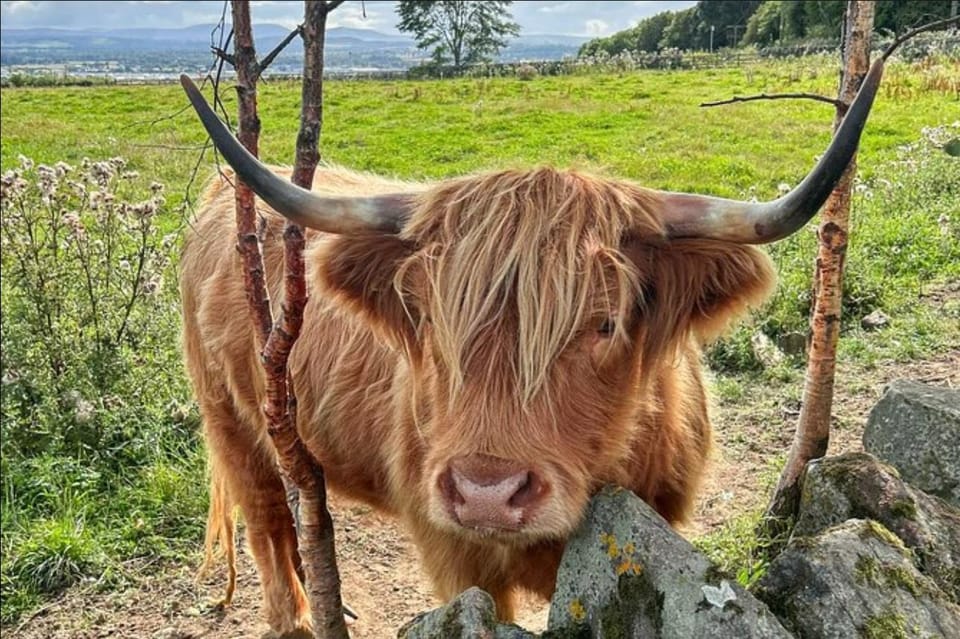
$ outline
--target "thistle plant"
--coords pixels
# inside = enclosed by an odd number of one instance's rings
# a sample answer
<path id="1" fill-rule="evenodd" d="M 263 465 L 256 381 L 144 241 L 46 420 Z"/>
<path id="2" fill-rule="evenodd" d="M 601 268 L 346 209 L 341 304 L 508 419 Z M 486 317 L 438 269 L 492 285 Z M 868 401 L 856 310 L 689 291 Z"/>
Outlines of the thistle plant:
<path id="1" fill-rule="evenodd" d="M 3 270 L 2 323 L 3 340 L 2 375 L 6 444 L 10 445 L 10 429 L 28 429 L 12 440 L 26 447 L 47 447 L 51 439 L 68 438 L 72 443 L 94 448 L 102 445 L 106 418 L 115 408 L 147 393 L 155 383 L 179 372 L 166 355 L 175 343 L 175 300 L 163 290 L 176 235 L 161 233 L 157 217 L 164 204 L 163 185 L 153 182 L 144 188 L 137 172 L 129 170 L 121 157 L 98 162 L 84 159 L 78 168 L 61 161 L 50 167 L 21 156 L 19 165 L 0 176 L 0 250 Z"/>

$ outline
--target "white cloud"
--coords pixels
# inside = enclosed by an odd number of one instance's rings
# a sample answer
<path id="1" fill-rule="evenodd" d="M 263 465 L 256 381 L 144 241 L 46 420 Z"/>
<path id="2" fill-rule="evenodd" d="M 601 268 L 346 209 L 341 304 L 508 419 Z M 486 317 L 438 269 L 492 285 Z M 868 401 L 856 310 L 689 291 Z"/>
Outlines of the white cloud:
<path id="1" fill-rule="evenodd" d="M 347 27 L 363 29 L 370 29 L 384 31 L 392 31 L 392 28 L 398 20 L 391 7 L 387 7 L 386 11 L 374 8 L 368 5 L 365 12 L 358 2 L 342 5 L 328 15 L 327 27 Z"/>
<path id="2" fill-rule="evenodd" d="M 556 4 L 548 4 L 538 7 L 537 10 L 542 13 L 565 13 L 571 11 L 571 2 L 563 2 Z"/>
<path id="3" fill-rule="evenodd" d="M 37 2 L 26 0 L 15 0 L 9 1 L 2 2 L 2 6 L 3 10 L 14 14 L 35 11 L 39 8 Z"/>
<path id="4" fill-rule="evenodd" d="M 219 20 L 223 7 L 223 0 L 152 0 L 98 1 L 0 0 L 3 28 L 51 27 L 56 28 L 181 27 L 203 24 L 213 25 Z M 610 33 L 627 28 L 633 23 L 660 11 L 684 9 L 695 4 L 695 0 L 649 0 L 638 2 L 616 2 L 565 0 L 526 0 L 513 3 L 510 7 L 514 20 L 520 24 L 522 33 L 564 34 L 593 36 Z M 354 1 L 342 4 L 328 16 L 328 25 L 372 29 L 397 34 L 396 0 L 367 0 L 363 3 Z M 251 0 L 251 12 L 255 24 L 272 23 L 292 28 L 303 19 L 303 2 L 268 0 Z M 367 10 L 363 18 L 363 5 Z"/>
<path id="5" fill-rule="evenodd" d="M 605 21 L 598 19 L 590 19 L 585 22 L 585 34 L 592 36 L 601 36 L 606 34 L 610 30 L 610 25 Z"/>

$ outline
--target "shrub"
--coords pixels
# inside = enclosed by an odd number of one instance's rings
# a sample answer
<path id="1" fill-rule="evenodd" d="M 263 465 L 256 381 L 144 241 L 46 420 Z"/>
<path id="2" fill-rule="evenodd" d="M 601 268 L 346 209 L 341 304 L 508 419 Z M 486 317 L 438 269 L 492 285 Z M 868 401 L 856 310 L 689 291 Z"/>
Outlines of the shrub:
<path id="1" fill-rule="evenodd" d="M 4 278 L 0 305 L 0 338 L 2 342 L 0 409 L 2 552 L 2 619 L 6 624 L 46 595 L 119 565 L 116 560 L 177 547 L 181 537 L 199 537 L 206 491 L 197 488 L 201 476 L 196 411 L 185 402 L 188 395 L 178 352 L 177 295 L 170 285 L 176 233 L 163 234 L 159 222 L 164 201 L 162 184 L 142 182 L 120 157 L 100 162 L 84 160 L 78 169 L 61 162 L 53 166 L 37 165 L 21 156 L 20 165 L 0 177 L 0 254 Z"/>
<path id="2" fill-rule="evenodd" d="M 54 451 L 98 455 L 106 448 L 115 450 L 129 445 L 137 424 L 130 421 L 137 413 L 163 407 L 169 400 L 167 388 L 175 388 L 180 367 L 170 347 L 176 343 L 175 297 L 164 292 L 175 235 L 162 235 L 156 223 L 158 210 L 164 204 L 162 184 L 152 183 L 144 199 L 130 198 L 138 176 L 119 158 L 98 162 L 85 160 L 80 170 L 61 162 L 53 166 L 37 165 L 23 157 L 19 168 L 7 171 L 2 177 L 0 246 L 5 283 L 2 302 L 4 452 L 28 455 Z"/>
<path id="3" fill-rule="evenodd" d="M 533 79 L 540 74 L 535 66 L 529 64 L 525 64 L 518 67 L 516 71 L 518 79 L 524 81 L 528 81 Z"/>

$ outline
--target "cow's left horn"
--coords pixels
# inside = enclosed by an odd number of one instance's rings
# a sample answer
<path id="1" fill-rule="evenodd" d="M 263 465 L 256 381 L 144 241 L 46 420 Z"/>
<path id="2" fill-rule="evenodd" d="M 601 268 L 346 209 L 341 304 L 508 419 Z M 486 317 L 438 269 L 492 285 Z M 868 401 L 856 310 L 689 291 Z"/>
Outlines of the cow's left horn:
<path id="1" fill-rule="evenodd" d="M 246 150 L 213 112 L 194 83 L 185 75 L 180 75 L 181 84 L 216 147 L 244 183 L 279 213 L 298 224 L 331 233 L 346 234 L 368 231 L 398 233 L 408 217 L 413 203 L 413 195 L 408 193 L 389 194 L 366 197 L 323 197 L 282 179 Z"/>
<path id="2" fill-rule="evenodd" d="M 664 228 L 670 238 L 699 237 L 753 244 L 769 243 L 788 236 L 800 229 L 822 206 L 839 180 L 857 150 L 860 136 L 879 86 L 883 71 L 883 59 L 878 59 L 872 66 L 827 150 L 810 173 L 792 190 L 777 200 L 764 203 L 755 203 L 691 194 L 662 192 Z"/>

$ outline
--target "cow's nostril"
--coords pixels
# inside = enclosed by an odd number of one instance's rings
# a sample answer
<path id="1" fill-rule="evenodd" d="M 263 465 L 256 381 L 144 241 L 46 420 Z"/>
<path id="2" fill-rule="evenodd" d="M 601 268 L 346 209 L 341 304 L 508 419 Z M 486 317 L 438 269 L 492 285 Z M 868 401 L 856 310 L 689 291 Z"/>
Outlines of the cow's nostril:
<path id="1" fill-rule="evenodd" d="M 543 492 L 543 483 L 536 474 L 532 472 L 528 472 L 524 481 L 510 498 L 508 503 L 511 507 L 518 508 L 525 508 L 534 504 L 539 500 Z"/>
<path id="2" fill-rule="evenodd" d="M 438 487 L 450 515 L 461 525 L 471 528 L 510 530 L 520 530 L 528 523 L 532 514 L 545 495 L 545 483 L 537 473 L 521 462 L 477 454 L 454 458 L 438 478 Z"/>
<path id="3" fill-rule="evenodd" d="M 464 504 L 464 498 L 460 493 L 453 478 L 451 469 L 448 467 L 440 476 L 438 480 L 438 485 L 441 493 L 448 502 L 456 506 Z"/>

